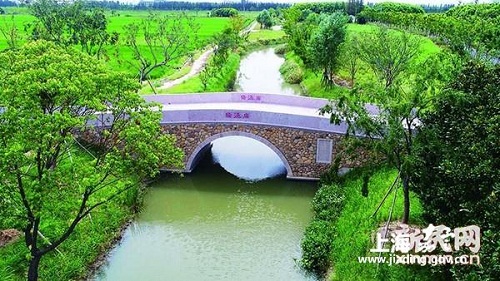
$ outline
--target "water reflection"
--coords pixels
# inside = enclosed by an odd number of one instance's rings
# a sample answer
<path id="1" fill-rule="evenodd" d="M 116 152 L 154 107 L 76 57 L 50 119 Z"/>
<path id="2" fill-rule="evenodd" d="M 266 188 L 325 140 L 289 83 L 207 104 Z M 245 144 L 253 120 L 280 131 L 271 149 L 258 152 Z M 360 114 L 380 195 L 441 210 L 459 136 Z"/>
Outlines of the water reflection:
<path id="1" fill-rule="evenodd" d="M 218 139 L 212 142 L 212 153 L 214 162 L 220 164 L 225 170 L 241 179 L 252 181 L 256 181 L 281 175 L 286 174 L 286 169 L 282 161 L 274 151 L 264 144 L 260 142 L 247 137 L 235 136 L 231 136 Z"/>
<path id="2" fill-rule="evenodd" d="M 241 60 L 236 82 L 235 87 L 236 91 L 244 92 L 267 93 L 293 95 L 300 95 L 301 91 L 300 86 L 286 83 L 281 76 L 279 69 L 284 62 L 284 58 L 274 53 L 274 48 L 266 48 L 252 52 Z"/>

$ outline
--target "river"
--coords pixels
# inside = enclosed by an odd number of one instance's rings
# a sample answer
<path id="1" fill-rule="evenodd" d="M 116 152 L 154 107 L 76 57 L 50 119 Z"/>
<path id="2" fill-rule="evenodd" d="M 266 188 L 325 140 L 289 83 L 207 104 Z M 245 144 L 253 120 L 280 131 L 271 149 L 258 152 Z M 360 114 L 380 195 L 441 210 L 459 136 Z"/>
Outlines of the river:
<path id="1" fill-rule="evenodd" d="M 285 59 L 281 56 L 274 53 L 274 48 L 267 47 L 250 53 L 242 58 L 240 64 L 240 68 L 237 74 L 237 79 L 235 85 L 235 90 L 239 92 L 260 93 L 282 94 L 291 95 L 301 95 L 301 89 L 299 85 L 293 85 L 285 82 L 281 76 L 279 70 L 280 66 L 284 63 Z"/>
<path id="2" fill-rule="evenodd" d="M 98 280 L 125 281 L 129 280 L 212 281 L 234 280 L 243 281 L 302 281 L 315 279 L 303 272 L 297 264 L 301 254 L 300 243 L 304 230 L 312 216 L 310 204 L 316 190 L 316 183 L 285 180 L 285 166 L 276 154 L 264 144 L 246 137 L 226 137 L 213 141 L 211 150 L 192 173 L 183 176 L 168 174 L 159 176 L 146 195 L 144 209 L 126 230 L 120 243 L 110 252 L 108 260 L 94 279 Z M 245 77 L 245 82 L 239 79 L 238 84 L 248 92 L 266 92 L 283 89 L 282 81 L 265 78 L 269 82 L 259 84 L 269 86 L 274 83 L 274 87 L 246 89 L 247 80 L 257 82 L 246 59 L 254 57 L 252 53 L 242 60 L 240 77 Z M 262 62 L 264 53 L 268 58 L 266 68 L 271 68 L 269 62 L 274 61 L 273 69 L 278 70 L 280 63 L 272 49 L 255 51 L 260 58 L 253 62 Z"/>

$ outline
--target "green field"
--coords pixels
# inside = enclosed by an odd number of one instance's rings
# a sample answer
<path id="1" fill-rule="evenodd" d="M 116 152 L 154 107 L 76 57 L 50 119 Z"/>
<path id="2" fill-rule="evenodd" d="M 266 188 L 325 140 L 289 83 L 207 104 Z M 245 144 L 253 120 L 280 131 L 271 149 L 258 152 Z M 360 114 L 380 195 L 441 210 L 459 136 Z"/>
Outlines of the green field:
<path id="1" fill-rule="evenodd" d="M 118 32 L 120 35 L 120 40 L 117 46 L 106 46 L 105 51 L 105 62 L 111 69 L 126 72 L 134 76 L 137 72 L 131 49 L 125 45 L 123 35 L 128 24 L 135 23 L 139 23 L 148 17 L 150 11 L 107 11 L 106 14 L 108 22 L 108 32 Z M 195 24 L 199 25 L 198 38 L 200 42 L 193 42 L 191 49 L 193 51 L 206 45 L 215 34 L 223 30 L 229 23 L 229 18 L 222 18 L 208 17 L 207 11 L 188 11 L 188 15 L 194 17 Z M 7 27 L 14 23 L 19 33 L 20 42 L 22 43 L 27 41 L 29 37 L 29 30 L 28 25 L 36 20 L 27 8 L 5 8 L 6 14 L 0 17 L 0 26 Z M 155 79 L 171 75 L 178 71 L 184 63 L 187 57 L 173 62 L 166 66 L 154 71 L 151 75 L 151 79 Z M 7 42 L 5 36 L 0 36 L 0 50 L 7 48 Z M 171 15 L 179 12 L 165 11 L 152 11 L 160 16 Z M 247 12 L 249 13 L 242 13 L 248 23 L 254 18 L 255 13 Z M 146 48 L 143 37 L 138 40 L 140 47 Z"/>

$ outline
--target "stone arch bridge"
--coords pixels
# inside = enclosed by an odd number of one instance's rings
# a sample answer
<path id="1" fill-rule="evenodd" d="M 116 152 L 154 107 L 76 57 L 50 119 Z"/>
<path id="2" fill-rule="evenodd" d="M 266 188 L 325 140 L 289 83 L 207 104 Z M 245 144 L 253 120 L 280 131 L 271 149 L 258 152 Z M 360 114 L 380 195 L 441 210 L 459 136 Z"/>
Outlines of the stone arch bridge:
<path id="1" fill-rule="evenodd" d="M 208 93 L 206 94 L 149 95 L 144 97 L 148 101 L 160 102 L 163 106 L 163 117 L 161 125 L 165 133 L 169 133 L 177 136 L 177 144 L 185 151 L 184 168 L 183 172 L 191 172 L 203 155 L 211 146 L 211 142 L 219 138 L 227 136 L 244 136 L 254 139 L 263 143 L 273 150 L 282 160 L 286 168 L 288 179 L 318 179 L 322 172 L 328 169 L 330 164 L 339 150 L 338 142 L 346 132 L 346 124 L 334 125 L 329 122 L 329 117 L 319 115 L 318 109 L 328 103 L 328 100 L 305 97 L 271 94 L 245 93 Z M 352 163 L 344 162 L 342 166 L 349 167 Z"/>

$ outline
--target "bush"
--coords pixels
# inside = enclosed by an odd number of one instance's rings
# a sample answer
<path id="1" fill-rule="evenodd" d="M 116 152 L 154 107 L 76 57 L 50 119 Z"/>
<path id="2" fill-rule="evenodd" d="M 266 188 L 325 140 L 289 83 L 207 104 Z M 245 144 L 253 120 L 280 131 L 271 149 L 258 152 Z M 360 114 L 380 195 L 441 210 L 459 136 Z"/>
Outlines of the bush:
<path id="1" fill-rule="evenodd" d="M 218 8 L 220 9 L 215 9 L 211 11 L 211 17 L 233 17 L 238 15 L 238 10 L 237 10 L 233 8 Z"/>
<path id="2" fill-rule="evenodd" d="M 339 215 L 342 210 L 345 198 L 344 192 L 342 187 L 337 184 L 330 185 L 324 185 L 318 190 L 313 199 L 313 208 L 316 218 L 327 221 L 335 221 Z"/>
<path id="3" fill-rule="evenodd" d="M 279 55 L 284 55 L 288 50 L 288 46 L 285 44 L 277 46 L 274 50 L 275 53 Z"/>
<path id="4" fill-rule="evenodd" d="M 286 61 L 280 68 L 280 73 L 283 75 L 285 82 L 292 84 L 298 84 L 303 80 L 304 74 L 304 73 L 300 66 L 296 63 L 292 61 Z"/>
<path id="5" fill-rule="evenodd" d="M 361 12 L 356 15 L 356 23 L 361 24 L 366 24 L 368 20 L 367 21 L 367 17 L 365 13 Z"/>
<path id="6" fill-rule="evenodd" d="M 301 244 L 303 252 L 301 263 L 302 267 L 319 275 L 325 274 L 330 265 L 329 257 L 330 253 L 333 234 L 333 228 L 329 222 L 315 218 L 306 229 L 304 238 Z"/>
<path id="7" fill-rule="evenodd" d="M 331 185 L 323 185 L 317 192 L 312 202 L 313 211 L 315 215 L 314 219 L 306 229 L 304 238 L 301 245 L 303 252 L 301 264 L 305 269 L 320 275 L 324 274 L 328 269 L 330 265 L 330 254 L 335 231 L 333 226 L 340 214 L 344 205 L 345 197 L 343 188 L 335 183 Z"/>

